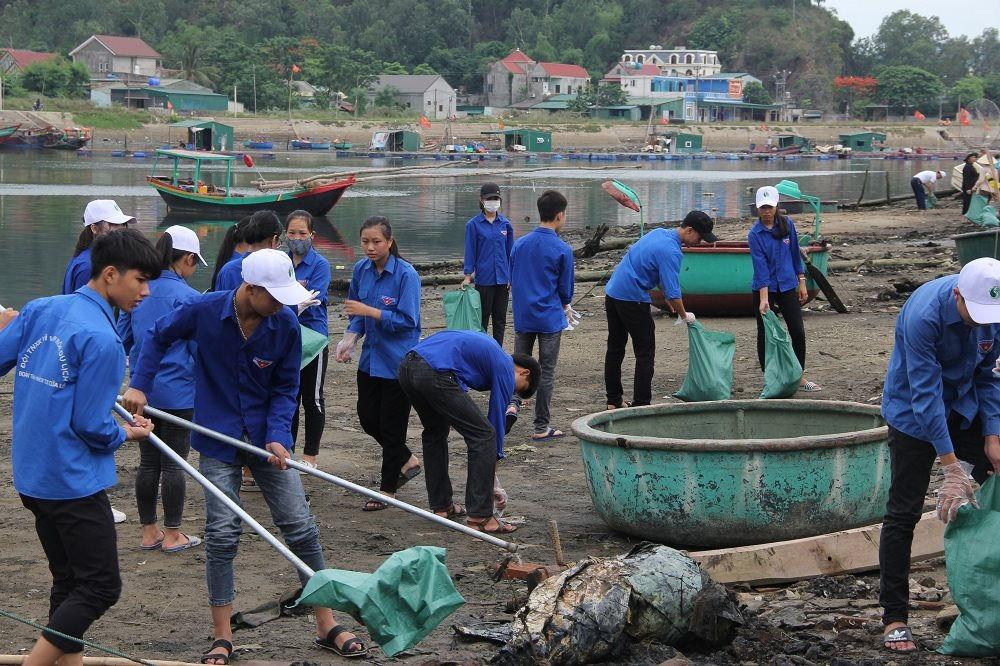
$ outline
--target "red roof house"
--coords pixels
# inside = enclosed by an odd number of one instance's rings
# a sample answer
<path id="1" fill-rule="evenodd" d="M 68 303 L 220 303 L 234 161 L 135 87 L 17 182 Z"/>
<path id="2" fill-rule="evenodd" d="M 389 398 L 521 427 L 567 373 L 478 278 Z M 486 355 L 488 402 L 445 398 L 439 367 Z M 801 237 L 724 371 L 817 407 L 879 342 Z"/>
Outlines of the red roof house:
<path id="1" fill-rule="evenodd" d="M 37 52 L 29 50 L 8 48 L 0 49 L 0 74 L 21 73 L 29 65 L 38 62 L 42 62 L 56 58 L 58 55 L 54 53 Z"/>

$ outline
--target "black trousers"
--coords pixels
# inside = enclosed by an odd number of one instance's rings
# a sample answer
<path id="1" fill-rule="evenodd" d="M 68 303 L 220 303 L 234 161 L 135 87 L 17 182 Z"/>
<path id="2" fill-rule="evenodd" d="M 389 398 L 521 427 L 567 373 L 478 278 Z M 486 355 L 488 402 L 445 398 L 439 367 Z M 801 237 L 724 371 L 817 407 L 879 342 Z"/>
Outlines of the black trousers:
<path id="1" fill-rule="evenodd" d="M 782 315 L 788 330 L 794 352 L 803 370 L 805 369 L 806 342 L 801 304 L 799 303 L 797 291 L 793 289 L 782 292 L 768 292 L 768 298 L 771 309 Z M 759 311 L 760 298 L 758 290 L 753 290 L 753 302 L 757 324 L 757 354 L 762 372 L 765 365 L 765 340 L 763 319 Z"/>
<path id="2" fill-rule="evenodd" d="M 910 561 L 913 531 L 922 514 L 933 465 L 937 455 L 931 444 L 905 434 L 890 426 L 888 438 L 891 460 L 892 481 L 880 538 L 879 557 L 881 574 L 880 585 L 880 603 L 883 608 L 883 623 L 908 622 L 909 582 Z M 976 418 L 967 430 L 960 429 L 961 417 L 953 412 L 948 422 L 950 435 L 958 458 L 974 465 L 972 475 L 980 484 L 985 481 L 992 466 L 986 456 L 980 420 Z"/>
<path id="3" fill-rule="evenodd" d="M 305 440 L 302 455 L 318 456 L 320 443 L 325 426 L 325 402 L 323 394 L 328 363 L 329 347 L 324 347 L 323 351 L 300 371 L 300 388 L 298 399 L 305 413 Z M 299 410 L 297 407 L 293 416 L 291 429 L 293 443 L 297 440 L 299 421 Z"/>
<path id="4" fill-rule="evenodd" d="M 926 189 L 920 179 L 915 176 L 911 178 L 910 184 L 915 197 L 918 210 L 926 210 L 926 198 L 927 194 Z"/>
<path id="5" fill-rule="evenodd" d="M 655 324 L 652 318 L 649 303 L 622 301 L 606 295 L 605 306 L 608 328 L 607 347 L 605 359 L 604 371 L 607 399 L 607 404 L 618 406 L 622 405 L 623 393 L 621 367 L 624 360 L 626 344 L 630 336 L 636 361 L 633 385 L 633 406 L 650 405 L 652 397 L 651 385 L 654 369 L 655 345 Z"/>
<path id="6" fill-rule="evenodd" d="M 358 398 L 357 411 L 362 429 L 382 447 L 382 460 L 380 490 L 386 492 L 396 492 L 402 466 L 410 459 L 412 453 L 406 444 L 407 428 L 411 406 L 409 399 L 397 379 L 375 377 L 358 370 L 357 377 Z"/>
<path id="7" fill-rule="evenodd" d="M 164 524 L 165 528 L 180 528 L 182 519 L 186 492 L 185 473 L 170 459 L 161 453 L 152 443 L 145 439 L 139 442 L 140 454 L 139 468 L 136 475 L 135 490 L 139 518 L 142 525 L 151 525 L 157 522 L 157 496 L 162 495 Z M 162 439 L 167 446 L 186 459 L 190 449 L 190 431 L 183 427 L 166 422 L 152 416 L 153 433 Z M 180 410 L 163 410 L 185 420 L 192 421 L 193 409 Z"/>
<path id="8" fill-rule="evenodd" d="M 504 341 L 509 295 L 509 285 L 498 285 L 482 286 L 476 285 L 476 289 L 480 295 L 482 311 L 482 326 L 485 332 L 489 330 L 488 325 L 492 318 L 492 336 L 502 346 Z"/>
<path id="9" fill-rule="evenodd" d="M 493 484 L 497 458 L 495 430 L 485 416 L 458 383 L 453 373 L 435 371 L 424 359 L 414 352 L 409 352 L 401 363 L 399 381 L 417 413 L 423 427 L 422 437 L 424 473 L 430 508 L 436 512 L 450 509 L 453 503 L 453 491 L 448 471 L 448 454 L 447 439 L 452 426 L 465 439 L 468 450 L 468 469 L 466 487 L 466 505 L 468 516 L 475 518 L 486 518 L 493 515 Z"/>
<path id="10" fill-rule="evenodd" d="M 963 215 L 967 213 L 971 204 L 972 194 L 966 194 L 963 190 L 962 195 L 962 213 Z"/>
<path id="11" fill-rule="evenodd" d="M 34 514 L 36 531 L 47 559 L 53 579 L 51 591 L 48 628 L 80 639 L 90 626 L 118 601 L 122 586 L 119 570 L 116 532 L 109 501 L 105 490 L 88 497 L 70 500 L 43 500 L 20 495 L 22 504 Z M 43 631 L 44 638 L 64 653 L 79 653 L 84 647 L 80 644 Z"/>

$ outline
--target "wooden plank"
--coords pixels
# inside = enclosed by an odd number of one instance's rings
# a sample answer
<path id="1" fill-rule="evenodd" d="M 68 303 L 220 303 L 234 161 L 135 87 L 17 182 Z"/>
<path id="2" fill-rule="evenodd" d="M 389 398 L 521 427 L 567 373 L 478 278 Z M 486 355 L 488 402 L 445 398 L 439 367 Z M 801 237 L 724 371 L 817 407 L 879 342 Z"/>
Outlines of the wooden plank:
<path id="1" fill-rule="evenodd" d="M 723 583 L 744 583 L 754 585 L 794 582 L 824 575 L 836 575 L 878 570 L 878 552 L 881 524 L 790 541 L 688 553 L 716 581 Z M 942 556 L 944 552 L 943 540 L 944 526 L 936 517 L 934 511 L 923 514 L 914 531 L 911 561 L 916 562 Z"/>

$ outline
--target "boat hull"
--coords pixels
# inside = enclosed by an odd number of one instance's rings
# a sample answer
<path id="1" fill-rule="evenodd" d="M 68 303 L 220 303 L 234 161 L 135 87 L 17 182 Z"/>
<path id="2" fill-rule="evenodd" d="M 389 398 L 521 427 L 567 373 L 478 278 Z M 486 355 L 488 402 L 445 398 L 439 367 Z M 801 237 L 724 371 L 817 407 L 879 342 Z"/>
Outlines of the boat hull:
<path id="1" fill-rule="evenodd" d="M 267 141 L 268 142 L 260 141 L 244 141 L 243 145 L 245 149 L 260 150 L 268 150 L 273 149 L 273 142 Z"/>
<path id="2" fill-rule="evenodd" d="M 351 176 L 327 185 L 313 189 L 242 197 L 224 197 L 190 192 L 151 177 L 146 178 L 150 185 L 155 188 L 167 205 L 169 213 L 187 215 L 203 215 L 218 219 L 237 219 L 261 210 L 270 210 L 282 216 L 299 209 L 305 210 L 315 216 L 322 216 L 328 213 L 340 199 L 347 188 L 355 183 L 355 176 Z"/>

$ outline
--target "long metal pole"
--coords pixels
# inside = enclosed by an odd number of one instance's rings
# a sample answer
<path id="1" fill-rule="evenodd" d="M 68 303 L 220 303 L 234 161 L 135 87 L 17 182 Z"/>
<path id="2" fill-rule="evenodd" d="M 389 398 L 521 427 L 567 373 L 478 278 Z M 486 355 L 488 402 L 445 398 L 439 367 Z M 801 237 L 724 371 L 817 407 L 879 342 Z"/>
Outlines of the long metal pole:
<path id="1" fill-rule="evenodd" d="M 169 458 L 197 481 L 209 493 L 222 502 L 299 570 L 304 574 L 311 577 L 316 573 L 297 556 L 283 543 L 260 524 L 232 499 L 200 473 L 183 457 L 173 450 L 152 432 L 147 438 L 161 453 Z M 116 413 L 129 424 L 133 423 L 132 415 L 121 405 L 116 404 L 114 408 Z M 166 416 L 171 416 L 161 412 L 157 417 Z"/>
<path id="2" fill-rule="evenodd" d="M 289 467 L 317 477 L 343 488 L 408 512 L 440 525 L 513 552 L 520 548 L 520 544 L 509 542 L 401 501 L 327 473 L 300 463 L 291 459 L 285 460 Z M 147 406 L 144 411 L 148 415 L 181 426 L 260 457 L 269 458 L 272 454 L 260 448 L 160 410 Z"/>

